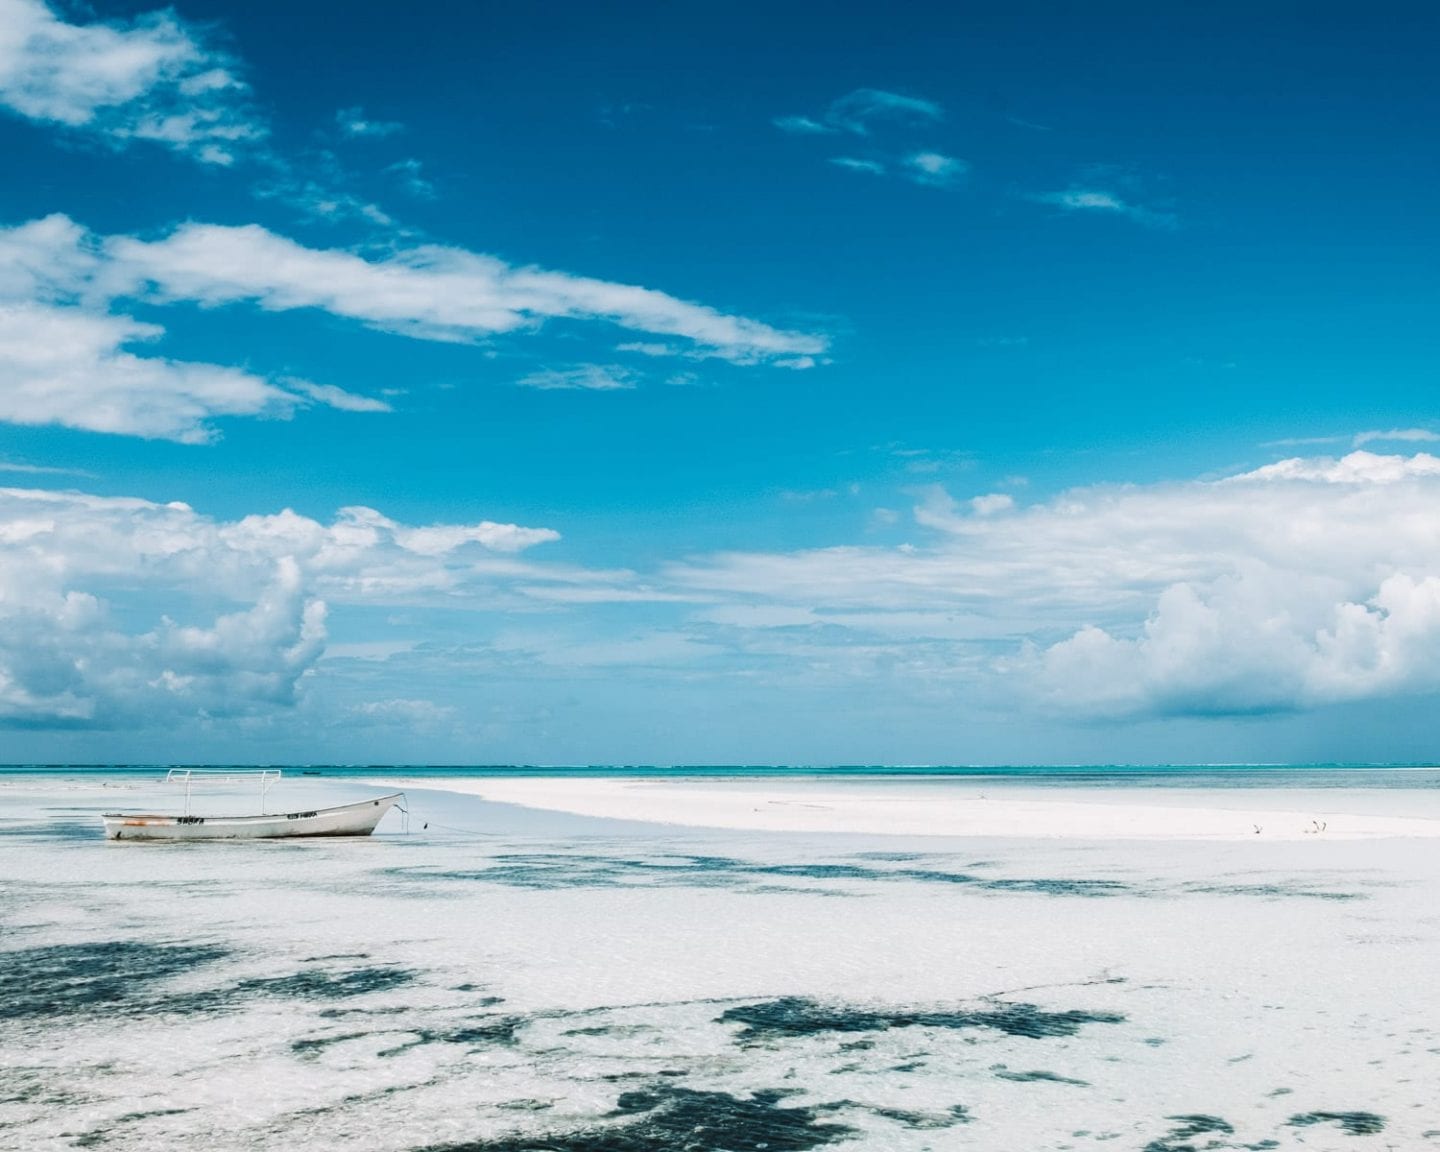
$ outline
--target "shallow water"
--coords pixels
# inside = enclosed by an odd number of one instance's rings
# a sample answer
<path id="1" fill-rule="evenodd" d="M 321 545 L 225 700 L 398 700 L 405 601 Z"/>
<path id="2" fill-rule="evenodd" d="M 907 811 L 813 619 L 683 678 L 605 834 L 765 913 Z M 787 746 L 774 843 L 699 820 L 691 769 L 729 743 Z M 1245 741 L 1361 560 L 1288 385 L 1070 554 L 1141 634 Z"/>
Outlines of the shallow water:
<path id="1" fill-rule="evenodd" d="M 412 792 L 409 835 L 393 814 L 370 841 L 127 846 L 100 839 L 98 811 L 158 805 L 153 779 L 50 776 L 0 780 L 0 1145 L 19 1148 L 293 1148 L 505 1150 L 942 1149 L 1440 1148 L 1440 992 L 1440 865 L 1432 844 L 1409 840 L 1255 844 L 962 841 L 667 830 L 529 811 L 436 792 Z M 358 781 L 302 777 L 274 793 L 281 808 L 340 802 L 372 791 Z M 238 788 L 212 801 L 228 811 L 247 805 Z"/>

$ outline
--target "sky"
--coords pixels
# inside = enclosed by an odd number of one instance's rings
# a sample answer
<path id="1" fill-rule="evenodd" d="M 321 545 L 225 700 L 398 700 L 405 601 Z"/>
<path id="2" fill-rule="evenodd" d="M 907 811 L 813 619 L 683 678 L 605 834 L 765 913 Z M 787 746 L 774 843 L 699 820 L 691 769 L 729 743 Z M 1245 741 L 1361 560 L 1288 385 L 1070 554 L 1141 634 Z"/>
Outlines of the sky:
<path id="1" fill-rule="evenodd" d="M 1417 3 L 930 4 L 416 3 L 196 0 L 79 4 L 0 0 L 0 761 L 653 764 L 1432 762 L 1440 755 L 1439 213 L 1440 9 Z"/>

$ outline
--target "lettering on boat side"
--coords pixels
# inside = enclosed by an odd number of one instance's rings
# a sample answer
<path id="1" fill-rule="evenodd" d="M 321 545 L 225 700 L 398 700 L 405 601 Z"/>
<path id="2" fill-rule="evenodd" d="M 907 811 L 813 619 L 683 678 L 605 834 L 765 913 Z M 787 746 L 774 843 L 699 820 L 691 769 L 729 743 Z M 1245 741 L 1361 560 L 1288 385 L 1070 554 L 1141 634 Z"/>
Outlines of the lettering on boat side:
<path id="1" fill-rule="evenodd" d="M 198 816 L 180 816 L 175 818 L 177 824 L 186 825 L 199 825 L 205 823 L 205 818 Z"/>
<path id="2" fill-rule="evenodd" d="M 317 816 L 317 811 L 309 811 L 307 812 L 291 813 L 286 815 L 286 820 L 292 820 Z"/>

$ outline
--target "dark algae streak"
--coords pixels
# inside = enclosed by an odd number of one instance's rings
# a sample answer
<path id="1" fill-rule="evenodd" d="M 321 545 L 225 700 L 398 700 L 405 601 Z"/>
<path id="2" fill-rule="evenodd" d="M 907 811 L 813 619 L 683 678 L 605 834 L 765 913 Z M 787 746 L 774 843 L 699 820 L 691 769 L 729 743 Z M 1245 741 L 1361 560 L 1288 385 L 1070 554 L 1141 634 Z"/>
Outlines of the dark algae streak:
<path id="1" fill-rule="evenodd" d="M 1203 1114 L 1186 1114 L 1166 1117 L 1176 1125 L 1167 1136 L 1152 1141 L 1144 1147 L 1144 1152 L 1200 1152 L 1204 1149 L 1227 1147 L 1226 1143 L 1207 1138 L 1201 1143 L 1194 1142 L 1196 1138 L 1233 1134 L 1234 1128 L 1230 1123 L 1220 1117 Z"/>
<path id="2" fill-rule="evenodd" d="M 192 974 L 209 964 L 232 957 L 233 953 L 217 945 L 203 943 L 181 944 L 124 940 L 49 946 L 0 952 L 0 1020 L 79 1017 L 90 1011 L 126 1015 L 215 1013 L 257 998 L 279 998 L 327 1001 L 394 989 L 412 981 L 416 974 L 409 969 L 379 965 L 337 971 L 313 968 L 278 977 L 251 978 L 196 991 L 166 993 L 159 985 L 173 977 Z"/>
<path id="3" fill-rule="evenodd" d="M 883 1010 L 827 1005 L 805 997 L 788 997 L 727 1009 L 716 1020 L 744 1025 L 737 1037 L 742 1040 L 797 1037 L 829 1032 L 852 1033 L 915 1027 L 954 1029 L 985 1028 L 1028 1038 L 1066 1037 L 1075 1035 L 1083 1025 L 1094 1023 L 1122 1023 L 1126 1017 L 1118 1013 L 1070 1010 L 1053 1013 L 1029 1004 L 996 1004 L 972 1010 L 919 1009 L 915 1010 Z"/>
<path id="4" fill-rule="evenodd" d="M 1384 1118 L 1376 1114 L 1363 1111 L 1334 1112 L 1330 1111 L 1316 1111 L 1294 1115 L 1287 1123 L 1293 1127 L 1308 1127 L 1314 1125 L 1328 1123 L 1336 1124 L 1347 1135 L 1369 1135 L 1381 1133 L 1385 1126 Z"/>
<path id="5" fill-rule="evenodd" d="M 137 941 L 110 941 L 65 945 L 55 945 L 0 952 L 0 1019 L 29 1019 L 72 1016 L 91 1011 L 129 1011 L 149 1008 L 154 1003 L 153 986 L 171 977 L 192 972 L 197 967 L 226 957 L 229 953 L 221 947 L 205 944 L 156 944 Z"/>
<path id="6" fill-rule="evenodd" d="M 821 1108 L 783 1106 L 784 1091 L 756 1091 L 747 1098 L 716 1091 L 700 1091 L 663 1083 L 650 1088 L 623 1093 L 602 1123 L 567 1131 L 429 1146 L 416 1152 L 751 1152 L 802 1152 L 855 1135 L 853 1127 L 820 1119 Z"/>

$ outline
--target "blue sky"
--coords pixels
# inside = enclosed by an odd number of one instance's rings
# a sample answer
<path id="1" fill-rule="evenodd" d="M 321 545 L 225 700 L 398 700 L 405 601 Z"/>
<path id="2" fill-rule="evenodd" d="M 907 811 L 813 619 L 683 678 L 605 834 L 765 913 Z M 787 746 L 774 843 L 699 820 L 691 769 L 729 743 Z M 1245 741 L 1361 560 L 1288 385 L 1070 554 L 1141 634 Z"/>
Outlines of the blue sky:
<path id="1" fill-rule="evenodd" d="M 1440 18 L 1428 5 L 1257 5 L 410 5 L 193 5 L 0 6 L 0 668 L 5 759 L 265 759 L 472 762 L 956 762 L 1432 759 L 1440 656 L 1440 552 L 1434 191 Z"/>

